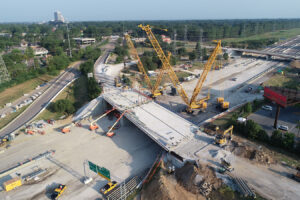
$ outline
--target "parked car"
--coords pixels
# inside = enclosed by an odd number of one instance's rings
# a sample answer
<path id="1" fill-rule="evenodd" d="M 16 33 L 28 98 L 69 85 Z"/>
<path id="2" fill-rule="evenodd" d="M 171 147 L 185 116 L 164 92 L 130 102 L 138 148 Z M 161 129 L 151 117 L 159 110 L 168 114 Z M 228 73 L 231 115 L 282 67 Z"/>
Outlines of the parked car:
<path id="1" fill-rule="evenodd" d="M 264 105 L 263 107 L 262 105 L 262 109 L 270 111 L 272 111 L 272 107 L 268 105 Z"/>
<path id="2" fill-rule="evenodd" d="M 237 80 L 237 78 L 233 78 L 230 80 L 235 81 Z"/>
<path id="3" fill-rule="evenodd" d="M 277 129 L 284 130 L 284 131 L 288 131 L 289 130 L 288 126 L 282 125 L 277 125 Z"/>

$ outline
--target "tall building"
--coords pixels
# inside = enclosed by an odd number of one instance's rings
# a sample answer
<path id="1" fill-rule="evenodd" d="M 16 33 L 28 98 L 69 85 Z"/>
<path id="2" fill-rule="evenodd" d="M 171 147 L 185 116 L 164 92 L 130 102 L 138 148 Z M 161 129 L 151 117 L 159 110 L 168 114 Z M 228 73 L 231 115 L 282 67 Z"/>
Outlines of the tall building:
<path id="1" fill-rule="evenodd" d="M 54 14 L 54 21 L 56 22 L 60 22 L 64 23 L 65 21 L 65 20 L 60 11 L 55 11 Z"/>

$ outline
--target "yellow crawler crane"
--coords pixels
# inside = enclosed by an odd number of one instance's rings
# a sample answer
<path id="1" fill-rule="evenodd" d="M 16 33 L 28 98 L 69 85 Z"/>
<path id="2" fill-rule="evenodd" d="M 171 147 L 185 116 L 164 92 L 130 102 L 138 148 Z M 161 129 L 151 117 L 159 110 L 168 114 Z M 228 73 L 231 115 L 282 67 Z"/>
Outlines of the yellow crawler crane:
<path id="1" fill-rule="evenodd" d="M 148 87 L 151 92 L 151 96 L 154 97 L 158 97 L 156 96 L 162 95 L 163 89 L 159 89 L 159 86 L 161 82 L 162 78 L 164 74 L 164 70 L 162 69 L 161 69 L 154 86 L 152 86 L 150 79 L 141 61 L 137 51 L 129 35 L 126 32 L 125 37 L 125 38 L 130 49 L 132 57 L 138 61 L 137 65 L 139 70 L 143 75 L 145 80 Z M 169 53 L 169 57 L 170 59 L 170 55 Z"/>
<path id="2" fill-rule="evenodd" d="M 213 52 L 210 56 L 199 79 L 193 92 L 191 99 L 189 99 L 184 89 L 179 81 L 177 76 L 171 66 L 169 62 L 169 60 L 164 53 L 161 47 L 156 38 L 152 32 L 151 27 L 148 25 L 144 26 L 140 23 L 139 27 L 146 32 L 147 35 L 153 47 L 162 63 L 163 68 L 168 74 L 169 75 L 173 85 L 177 90 L 178 93 L 181 97 L 187 106 L 187 110 L 190 114 L 195 109 L 206 109 L 207 105 L 206 100 L 210 99 L 209 93 L 206 97 L 199 100 L 196 99 L 200 92 L 203 86 L 203 84 L 207 76 L 209 71 L 210 71 L 215 60 L 218 54 L 222 53 L 221 46 L 221 40 L 217 41 L 217 45 Z"/>

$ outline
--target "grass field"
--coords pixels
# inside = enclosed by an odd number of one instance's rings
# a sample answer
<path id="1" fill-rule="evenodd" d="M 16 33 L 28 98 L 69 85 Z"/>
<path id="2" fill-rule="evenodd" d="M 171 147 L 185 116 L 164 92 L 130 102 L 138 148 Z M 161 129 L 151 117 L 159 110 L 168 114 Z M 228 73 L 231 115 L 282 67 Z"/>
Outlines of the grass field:
<path id="1" fill-rule="evenodd" d="M 46 74 L 45 75 L 41 75 L 41 76 L 17 85 L 7 89 L 0 93 L 0 108 L 6 104 L 7 103 L 12 102 L 27 93 L 33 90 L 39 85 L 43 83 L 47 82 L 54 78 L 55 77 Z"/>
<path id="2" fill-rule="evenodd" d="M 240 42 L 250 40 L 256 40 L 263 39 L 276 38 L 280 40 L 283 40 L 294 37 L 298 35 L 300 35 L 300 28 L 294 28 L 296 29 L 282 30 L 273 32 L 263 33 L 265 34 L 260 34 L 248 37 L 240 38 L 227 38 L 222 40 L 222 41 L 229 42 Z"/>
<path id="3" fill-rule="evenodd" d="M 300 82 L 298 78 L 299 77 L 293 77 L 285 76 L 280 74 L 276 74 L 263 84 L 266 86 L 271 86 L 284 87 L 292 89 L 296 89 L 300 90 Z"/>

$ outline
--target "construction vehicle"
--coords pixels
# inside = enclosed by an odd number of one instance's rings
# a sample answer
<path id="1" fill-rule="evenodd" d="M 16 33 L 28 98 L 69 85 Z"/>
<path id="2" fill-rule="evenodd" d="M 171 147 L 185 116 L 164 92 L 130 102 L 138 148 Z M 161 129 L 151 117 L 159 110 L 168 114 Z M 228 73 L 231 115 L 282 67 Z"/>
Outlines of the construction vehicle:
<path id="1" fill-rule="evenodd" d="M 122 85 L 121 78 L 119 76 L 114 78 L 115 87 L 122 87 Z"/>
<path id="2" fill-rule="evenodd" d="M 145 81 L 151 93 L 151 97 L 154 98 L 163 94 L 163 89 L 158 87 L 160 85 L 163 75 L 164 75 L 164 71 L 165 70 L 161 69 L 154 86 L 152 85 L 149 77 L 141 61 L 137 51 L 129 35 L 127 34 L 125 34 L 125 38 L 129 47 L 134 59 L 138 60 L 137 66 L 138 66 L 139 71 L 143 74 L 144 78 Z M 169 60 L 171 55 L 171 54 L 169 52 L 168 57 Z"/>
<path id="3" fill-rule="evenodd" d="M 3 146 L 7 147 L 8 144 L 9 146 L 10 140 L 7 138 L 4 138 L 0 139 L 0 147 L 5 147 Z"/>
<path id="4" fill-rule="evenodd" d="M 35 134 L 35 130 L 29 129 L 25 129 L 26 134 L 33 135 Z"/>
<path id="5" fill-rule="evenodd" d="M 97 118 L 93 121 L 90 123 L 90 127 L 88 128 L 92 131 L 98 129 L 99 127 L 95 122 L 99 120 L 107 115 L 111 112 L 115 110 L 117 108 L 113 108 L 109 110 L 104 113 L 104 114 Z"/>
<path id="6" fill-rule="evenodd" d="M 221 46 L 221 40 L 217 41 L 217 45 L 213 52 L 210 56 L 204 67 L 204 69 L 198 81 L 194 90 L 191 98 L 189 99 L 187 95 L 187 94 L 179 81 L 177 76 L 171 66 L 168 59 L 162 49 L 159 43 L 156 38 L 152 32 L 151 27 L 148 25 L 144 26 L 140 23 L 139 27 L 146 32 L 147 35 L 159 59 L 161 60 L 162 64 L 162 69 L 167 72 L 171 80 L 173 85 L 177 90 L 178 93 L 181 97 L 184 102 L 187 106 L 187 109 L 186 109 L 188 113 L 192 113 L 194 109 L 201 109 L 205 110 L 207 107 L 207 103 L 206 101 L 210 98 L 209 94 L 205 97 L 197 101 L 197 97 L 202 89 L 204 81 L 205 81 L 209 71 L 211 70 L 217 56 L 218 55 L 222 53 Z"/>
<path id="7" fill-rule="evenodd" d="M 111 181 L 113 182 L 108 182 L 105 186 L 100 189 L 100 191 L 102 194 L 106 194 L 112 190 L 116 187 L 118 183 L 115 181 Z"/>
<path id="8" fill-rule="evenodd" d="M 217 108 L 221 109 L 223 111 L 227 110 L 229 107 L 229 105 L 230 103 L 226 101 L 224 101 L 224 97 L 218 97 L 217 100 Z"/>
<path id="9" fill-rule="evenodd" d="M 224 146 L 226 143 L 227 145 L 228 139 L 229 141 L 232 139 L 232 135 L 234 126 L 232 124 L 230 127 L 221 133 L 218 133 L 215 138 L 215 144 L 219 145 L 220 146 Z M 227 140 L 226 134 L 229 133 L 230 133 L 230 134 Z"/>
<path id="10" fill-rule="evenodd" d="M 51 195 L 51 199 L 56 200 L 62 195 L 66 188 L 66 185 L 59 184 L 59 185 L 58 187 L 54 189 L 53 193 Z"/>
<path id="11" fill-rule="evenodd" d="M 70 132 L 71 130 L 70 129 L 72 125 L 70 125 L 63 127 L 61 130 L 61 132 L 65 134 Z"/>
<path id="12" fill-rule="evenodd" d="M 226 169 L 227 171 L 232 172 L 234 169 L 231 164 L 230 162 L 226 161 L 224 160 L 226 159 L 221 158 L 221 163 L 222 167 Z"/>
<path id="13" fill-rule="evenodd" d="M 125 114 L 125 113 L 129 111 L 125 110 L 121 115 L 120 114 L 116 121 L 109 129 L 106 134 L 108 137 L 112 137 L 114 135 L 114 131 L 113 133 L 112 131 L 120 120 Z"/>
<path id="14" fill-rule="evenodd" d="M 292 178 L 297 181 L 300 182 L 300 167 L 295 168 L 297 169 L 297 172 L 294 174 L 292 174 Z"/>

